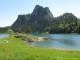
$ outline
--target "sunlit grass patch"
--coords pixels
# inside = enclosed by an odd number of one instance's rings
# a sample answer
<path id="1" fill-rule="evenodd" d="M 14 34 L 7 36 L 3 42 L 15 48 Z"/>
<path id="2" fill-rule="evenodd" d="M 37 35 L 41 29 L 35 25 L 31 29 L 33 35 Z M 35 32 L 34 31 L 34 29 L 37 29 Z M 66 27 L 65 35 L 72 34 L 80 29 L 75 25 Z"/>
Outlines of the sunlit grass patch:
<path id="1" fill-rule="evenodd" d="M 15 36 L 10 36 L 8 37 L 7 37 L 0 39 L 0 60 L 80 60 L 80 51 L 76 51 L 66 50 L 60 50 L 52 49 L 42 48 L 38 48 L 34 47 L 26 46 L 26 44 L 21 43 L 25 41 L 18 38 L 13 37 Z M 8 43 L 4 43 L 4 40 L 8 40 Z"/>

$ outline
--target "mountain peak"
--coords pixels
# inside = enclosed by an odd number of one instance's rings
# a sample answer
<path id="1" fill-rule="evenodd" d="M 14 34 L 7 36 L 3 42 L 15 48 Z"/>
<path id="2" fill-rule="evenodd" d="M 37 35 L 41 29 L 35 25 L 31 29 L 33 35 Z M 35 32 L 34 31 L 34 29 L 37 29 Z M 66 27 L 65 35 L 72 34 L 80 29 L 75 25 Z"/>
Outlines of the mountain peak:
<path id="1" fill-rule="evenodd" d="M 43 6 L 37 5 L 36 4 L 35 8 L 39 8 Z"/>
<path id="2" fill-rule="evenodd" d="M 32 13 L 33 18 L 34 17 L 38 17 L 45 16 L 46 17 L 47 16 L 53 18 L 53 16 L 51 12 L 48 7 L 43 7 L 39 5 L 36 5 Z"/>
<path id="3" fill-rule="evenodd" d="M 38 14 L 38 13 L 43 11 L 43 7 L 38 5 L 36 5 L 32 13 L 32 15 L 34 15 Z"/>
<path id="4" fill-rule="evenodd" d="M 41 32 L 42 32 L 46 26 L 48 26 L 49 21 L 53 18 L 53 16 L 51 12 L 48 7 L 43 7 L 39 5 L 36 5 L 33 11 L 30 15 L 18 15 L 18 17 L 16 21 L 15 20 L 14 24 L 11 25 L 13 26 L 11 26 L 13 30 L 13 31 L 18 32 L 16 31 L 21 32 L 22 31 L 27 32 L 25 31 L 28 25 L 29 26 L 32 28 L 33 32 L 38 32 L 36 31 Z M 41 29 L 41 27 L 42 27 L 42 28 Z"/>

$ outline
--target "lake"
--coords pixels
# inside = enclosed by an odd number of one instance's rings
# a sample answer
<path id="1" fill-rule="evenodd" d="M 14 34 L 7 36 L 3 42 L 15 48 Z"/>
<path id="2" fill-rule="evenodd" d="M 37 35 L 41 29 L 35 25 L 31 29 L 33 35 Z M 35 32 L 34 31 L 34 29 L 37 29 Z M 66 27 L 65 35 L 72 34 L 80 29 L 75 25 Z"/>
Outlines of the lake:
<path id="1" fill-rule="evenodd" d="M 2 38 L 10 35 L 8 34 L 0 34 L 0 38 Z"/>
<path id="2" fill-rule="evenodd" d="M 27 43 L 27 45 L 37 47 L 41 48 L 39 47 L 44 48 L 51 48 L 65 50 L 80 50 L 80 35 L 78 34 L 31 34 L 34 36 L 40 36 L 41 37 L 46 36 L 50 38 L 51 38 L 51 40 L 38 42 L 33 42 Z"/>

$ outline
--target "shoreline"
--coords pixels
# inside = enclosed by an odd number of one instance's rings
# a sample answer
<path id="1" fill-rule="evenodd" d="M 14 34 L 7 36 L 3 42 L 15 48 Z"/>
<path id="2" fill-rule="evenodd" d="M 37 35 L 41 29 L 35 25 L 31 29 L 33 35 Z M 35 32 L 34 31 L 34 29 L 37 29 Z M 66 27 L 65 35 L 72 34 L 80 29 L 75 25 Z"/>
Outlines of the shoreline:
<path id="1" fill-rule="evenodd" d="M 53 48 L 49 47 L 51 48 L 47 47 L 42 47 L 32 46 L 28 44 L 27 45 L 27 46 L 35 48 L 39 48 L 50 49 L 57 50 L 68 51 L 79 51 L 80 53 L 80 48 L 79 50 L 75 49 L 70 49 L 58 48 Z M 26 42 L 29 43 L 31 42 Z"/>
<path id="2" fill-rule="evenodd" d="M 0 40 L 0 60 L 7 60 L 7 59 L 10 60 L 21 60 L 19 59 L 23 60 L 27 60 L 25 59 L 30 60 L 38 60 L 36 59 L 43 60 L 51 60 L 55 59 L 58 60 L 56 59 L 61 60 L 63 57 L 63 60 L 65 60 L 67 58 L 70 60 L 71 60 L 75 59 L 73 58 L 78 59 L 76 58 L 80 59 L 80 55 L 79 57 L 80 53 L 80 51 L 66 50 L 62 50 L 47 48 L 41 48 L 37 47 L 39 48 L 36 47 L 28 46 L 22 43 L 23 42 L 25 41 L 18 38 L 13 37 L 15 36 L 9 36 L 1 39 Z M 8 40 L 8 43 L 4 43 L 3 44 L 4 40 Z M 17 59 L 16 57 L 17 55 Z M 5 56 L 5 59 L 4 58 Z"/>

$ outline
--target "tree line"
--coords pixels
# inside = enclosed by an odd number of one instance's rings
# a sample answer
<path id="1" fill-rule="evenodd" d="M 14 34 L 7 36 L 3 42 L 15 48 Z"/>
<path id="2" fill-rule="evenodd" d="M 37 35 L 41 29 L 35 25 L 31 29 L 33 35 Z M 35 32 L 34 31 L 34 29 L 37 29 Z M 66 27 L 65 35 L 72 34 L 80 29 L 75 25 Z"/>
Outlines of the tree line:
<path id="1" fill-rule="evenodd" d="M 51 34 L 56 33 L 80 33 L 80 19 L 76 17 L 76 16 L 71 13 L 66 13 L 58 17 L 51 18 L 47 16 L 44 18 L 45 17 L 41 18 L 38 18 L 38 20 L 36 19 L 35 21 L 35 18 L 33 22 L 30 20 L 29 22 L 30 16 L 31 15 L 25 15 L 27 16 L 23 15 L 25 16 L 21 16 L 17 19 L 19 20 L 15 20 L 17 21 L 13 23 L 15 24 L 10 27 L 8 28 L 4 27 L 6 28 L 1 28 L 0 26 L 0 33 L 5 33 L 9 30 L 7 29 L 11 29 L 15 32 L 26 33 L 46 33 L 47 32 Z M 13 26 L 13 28 L 11 27 Z"/>

